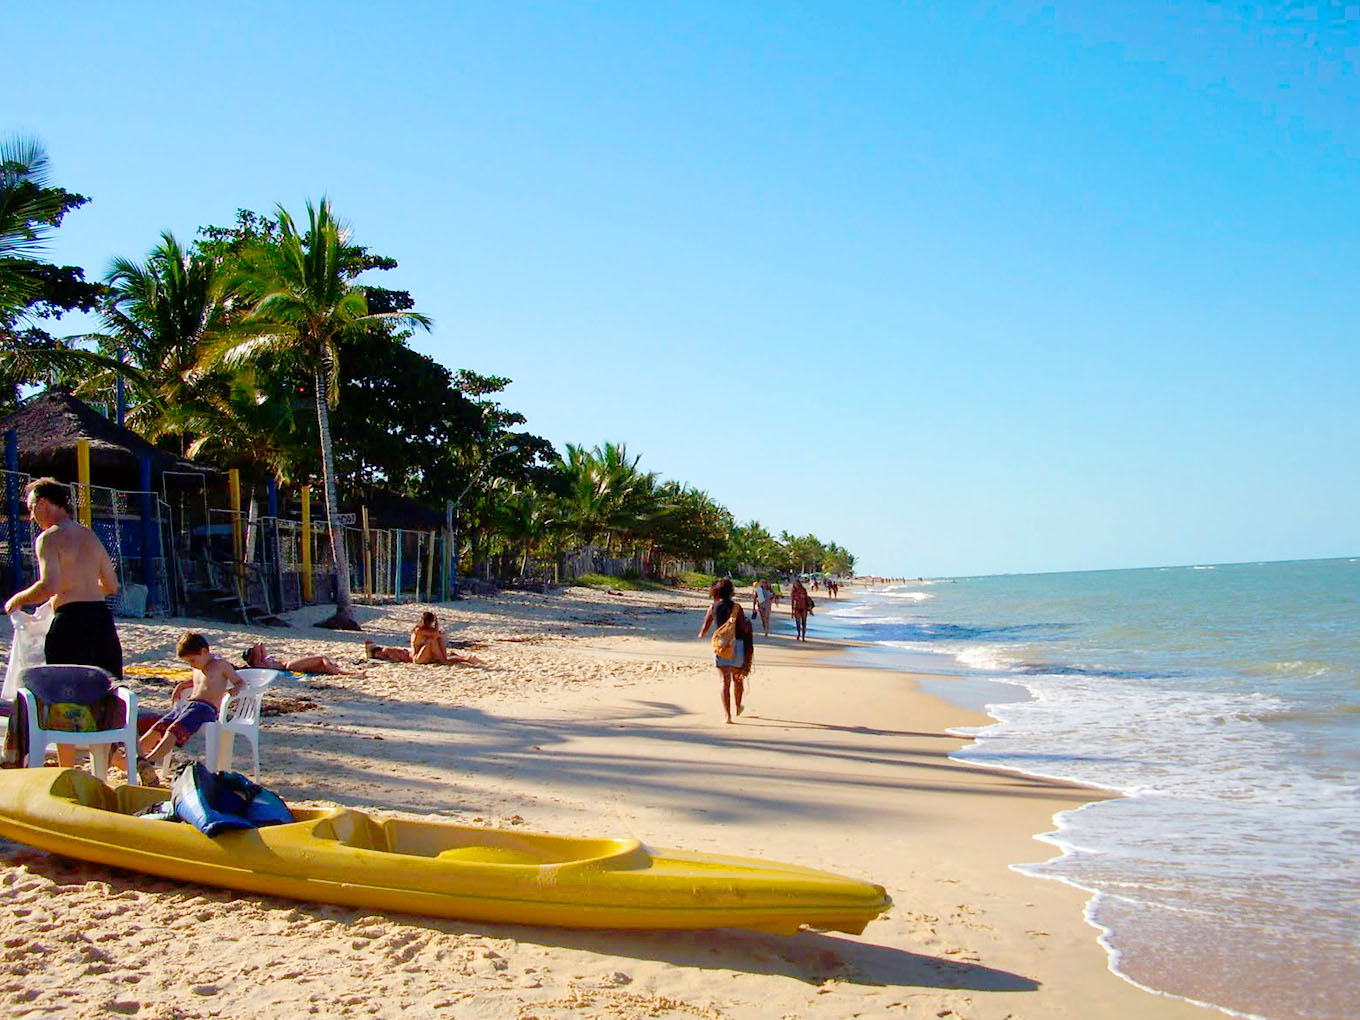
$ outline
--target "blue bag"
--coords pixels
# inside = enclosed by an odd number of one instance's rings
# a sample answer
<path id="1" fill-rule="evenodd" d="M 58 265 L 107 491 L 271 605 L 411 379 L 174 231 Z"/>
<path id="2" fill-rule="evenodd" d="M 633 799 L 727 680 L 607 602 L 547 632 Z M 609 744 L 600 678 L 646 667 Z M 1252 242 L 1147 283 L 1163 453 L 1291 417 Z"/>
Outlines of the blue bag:
<path id="1" fill-rule="evenodd" d="M 291 812 L 277 795 L 261 787 L 239 773 L 226 771 L 213 773 L 200 763 L 193 762 L 180 770 L 171 784 L 171 799 L 176 817 L 193 825 L 211 837 L 233 829 L 252 828 L 295 821 Z"/>

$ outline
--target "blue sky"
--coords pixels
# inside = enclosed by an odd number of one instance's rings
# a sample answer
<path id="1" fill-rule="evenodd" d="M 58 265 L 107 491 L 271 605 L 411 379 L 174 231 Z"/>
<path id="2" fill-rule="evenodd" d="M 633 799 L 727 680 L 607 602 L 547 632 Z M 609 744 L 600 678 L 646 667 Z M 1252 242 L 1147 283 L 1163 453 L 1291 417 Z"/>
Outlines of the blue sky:
<path id="1" fill-rule="evenodd" d="M 410 290 L 436 327 L 413 343 L 445 364 L 512 377 L 505 401 L 555 444 L 625 440 L 648 468 L 703 488 L 743 519 L 835 540 L 856 552 L 861 570 L 912 577 L 1349 555 L 1360 551 L 1360 343 L 1357 328 L 1360 7 L 1194 3 L 514 4 L 245 3 L 208 9 L 50 2 L 6 11 L 11 53 L 0 132 L 33 132 L 48 146 L 57 182 L 94 199 L 59 230 L 51 255 L 101 276 L 115 255 L 144 256 L 165 228 L 188 240 L 199 226 L 328 194 L 362 242 L 402 263 L 381 282 Z"/>

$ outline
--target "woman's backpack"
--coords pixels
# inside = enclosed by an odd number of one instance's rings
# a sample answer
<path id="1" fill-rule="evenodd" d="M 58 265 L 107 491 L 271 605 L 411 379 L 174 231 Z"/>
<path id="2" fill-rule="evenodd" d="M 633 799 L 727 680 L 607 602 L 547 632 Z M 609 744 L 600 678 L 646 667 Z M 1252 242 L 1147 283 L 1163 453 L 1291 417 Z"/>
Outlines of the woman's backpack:
<path id="1" fill-rule="evenodd" d="M 712 647 L 716 656 L 726 659 L 733 658 L 735 650 L 735 643 L 738 639 L 737 623 L 739 615 L 739 608 L 734 601 L 728 618 L 714 632 L 712 638 Z"/>

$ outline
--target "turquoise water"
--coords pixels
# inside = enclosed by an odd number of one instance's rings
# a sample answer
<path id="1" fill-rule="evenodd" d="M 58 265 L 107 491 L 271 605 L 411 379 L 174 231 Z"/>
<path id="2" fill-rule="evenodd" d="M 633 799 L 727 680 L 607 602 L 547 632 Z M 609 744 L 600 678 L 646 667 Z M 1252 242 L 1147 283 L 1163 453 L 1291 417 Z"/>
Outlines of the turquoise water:
<path id="1" fill-rule="evenodd" d="M 873 642 L 878 657 L 903 667 L 952 675 L 935 689 L 972 707 L 981 699 L 996 723 L 970 732 L 977 741 L 956 755 L 960 760 L 1100 786 L 1126 795 L 1061 814 L 1047 839 L 1063 852 L 1050 861 L 1019 866 L 1028 873 L 1071 883 L 1093 892 L 1088 911 L 1117 972 L 1143 986 L 1251 1016 L 1279 1019 L 1360 1017 L 1360 675 L 1360 562 L 1338 560 L 962 578 L 856 590 L 853 604 L 818 603 L 812 631 Z"/>

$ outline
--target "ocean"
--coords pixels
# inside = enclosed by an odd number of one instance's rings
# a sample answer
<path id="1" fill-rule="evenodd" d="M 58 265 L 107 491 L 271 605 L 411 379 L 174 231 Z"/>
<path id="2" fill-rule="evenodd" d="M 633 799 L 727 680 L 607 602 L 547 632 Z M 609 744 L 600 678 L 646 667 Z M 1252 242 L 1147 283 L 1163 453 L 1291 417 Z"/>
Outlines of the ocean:
<path id="1" fill-rule="evenodd" d="M 962 761 L 1087 784 L 1125 795 L 1061 813 L 1044 839 L 1062 853 L 1051 860 L 1015 863 L 1024 873 L 1070 883 L 1093 893 L 1086 911 L 1117 973 L 1140 986 L 1242 1015 L 1280 1020 L 1360 1017 L 1360 565 L 1356 558 L 1050 574 L 951 578 L 875 587 L 855 585 L 851 603 L 819 598 L 809 633 L 869 642 L 858 654 L 871 664 L 936 674 L 927 689 L 967 708 L 985 709 L 996 722 L 964 732 L 976 741 L 953 756 Z"/>

